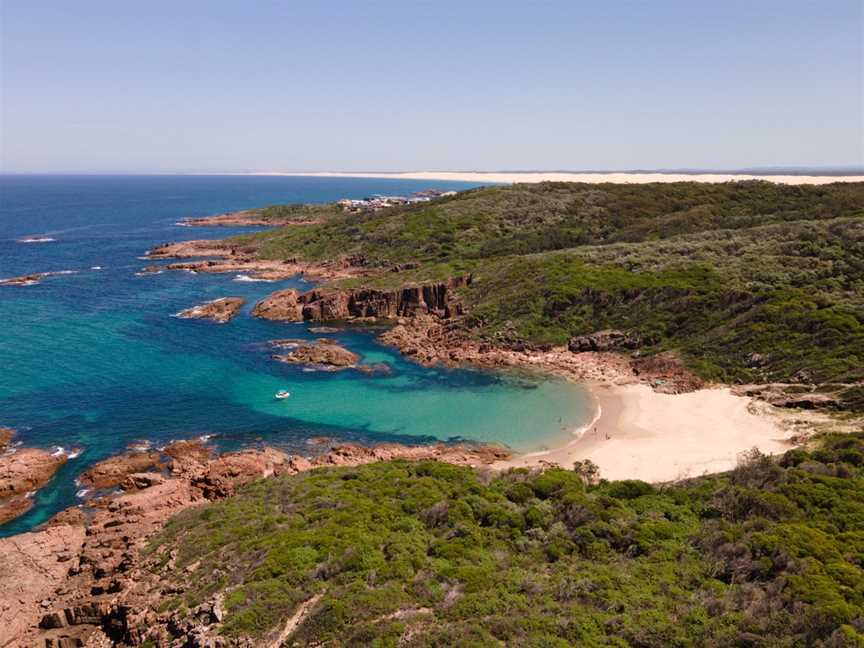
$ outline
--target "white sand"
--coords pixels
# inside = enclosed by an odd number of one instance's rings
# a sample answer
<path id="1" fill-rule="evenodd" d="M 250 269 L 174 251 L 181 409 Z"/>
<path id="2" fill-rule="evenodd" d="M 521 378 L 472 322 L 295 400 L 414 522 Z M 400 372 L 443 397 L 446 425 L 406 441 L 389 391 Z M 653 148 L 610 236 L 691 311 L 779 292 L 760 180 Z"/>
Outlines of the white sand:
<path id="1" fill-rule="evenodd" d="M 734 395 L 727 389 L 705 389 L 686 394 L 674 395 L 656 393 L 645 385 L 600 386 L 593 389 L 602 411 L 599 420 L 577 439 L 564 447 L 515 457 L 498 467 L 536 465 L 542 462 L 553 462 L 569 469 L 577 459 L 590 459 L 600 467 L 600 476 L 609 479 L 639 479 L 651 482 L 662 482 L 728 470 L 735 467 L 739 454 L 755 447 L 766 453 L 780 453 L 790 448 L 778 418 L 753 413 L 748 409 L 751 399 Z"/>
<path id="2" fill-rule="evenodd" d="M 757 179 L 783 184 L 824 184 L 836 182 L 864 182 L 864 176 L 773 175 L 723 174 L 699 173 L 690 174 L 676 173 L 585 173 L 563 172 L 477 172 L 417 171 L 411 172 L 273 172 L 252 173 L 247 175 L 335 177 L 350 177 L 454 181 L 464 181 L 481 183 L 534 183 L 546 181 L 555 181 L 597 183 L 605 182 L 639 184 L 658 182 L 678 182 L 682 181 L 711 183 Z"/>

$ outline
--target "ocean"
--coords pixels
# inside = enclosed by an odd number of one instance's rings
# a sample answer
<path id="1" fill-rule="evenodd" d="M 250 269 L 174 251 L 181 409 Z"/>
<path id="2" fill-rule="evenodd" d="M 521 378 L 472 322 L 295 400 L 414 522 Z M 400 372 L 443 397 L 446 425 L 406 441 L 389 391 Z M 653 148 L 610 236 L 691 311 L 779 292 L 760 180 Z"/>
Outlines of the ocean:
<path id="1" fill-rule="evenodd" d="M 398 195 L 424 189 L 459 190 L 473 185 L 455 182 L 338 178 L 236 176 L 0 176 L 0 279 L 35 272 L 63 272 L 30 286 L 0 286 L 0 425 L 19 430 L 15 440 L 29 446 L 60 448 L 74 455 L 35 499 L 31 512 L 0 527 L 0 537 L 29 530 L 64 508 L 81 502 L 74 477 L 92 463 L 126 450 L 131 443 L 148 442 L 157 447 L 171 440 L 209 436 L 220 451 L 267 444 L 302 453 L 310 451 L 310 439 L 322 437 L 368 444 L 389 441 L 412 443 L 466 440 L 500 442 L 518 451 L 532 451 L 562 443 L 592 416 L 592 400 L 586 388 L 554 379 L 542 380 L 481 371 L 419 367 L 376 341 L 375 331 L 347 330 L 328 335 L 369 363 L 387 363 L 391 373 L 367 375 L 355 371 L 313 372 L 271 360 L 267 340 L 290 337 L 316 339 L 305 325 L 268 322 L 248 316 L 255 301 L 280 288 L 312 286 L 299 278 L 273 283 L 238 281 L 235 275 L 209 275 L 172 272 L 139 276 L 147 261 L 140 258 L 149 248 L 164 242 L 203 238 L 220 238 L 255 228 L 194 228 L 177 226 L 178 219 L 288 202 L 322 202 L 379 194 Z M 242 312 L 226 325 L 172 317 L 184 308 L 222 296 L 242 296 L 248 301 Z M 293 394 L 285 401 L 273 399 L 280 388 Z M 20 242 L 29 237 L 43 242 Z"/>

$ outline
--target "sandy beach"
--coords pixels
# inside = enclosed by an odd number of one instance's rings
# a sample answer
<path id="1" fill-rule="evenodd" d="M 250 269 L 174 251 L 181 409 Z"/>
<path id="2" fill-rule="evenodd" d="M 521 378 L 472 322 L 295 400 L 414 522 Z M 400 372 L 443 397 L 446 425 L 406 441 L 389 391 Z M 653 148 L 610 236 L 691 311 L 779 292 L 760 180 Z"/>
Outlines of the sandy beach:
<path id="1" fill-rule="evenodd" d="M 469 171 L 462 172 L 440 171 L 409 171 L 400 172 L 267 172 L 244 174 L 244 175 L 295 176 L 326 177 L 351 177 L 393 179 L 443 181 L 461 181 L 481 183 L 535 183 L 547 181 L 568 182 L 642 184 L 658 182 L 694 182 L 715 183 L 748 180 L 763 180 L 781 184 L 797 185 L 801 184 L 814 185 L 838 182 L 864 182 L 864 175 L 762 175 L 707 173 L 641 173 L 619 172 L 604 173 L 552 172 L 491 172 Z"/>
<path id="2" fill-rule="evenodd" d="M 790 435 L 780 426 L 780 419 L 750 411 L 751 399 L 734 395 L 728 388 L 704 389 L 689 393 L 674 395 L 658 393 L 642 383 L 622 386 L 602 385 L 592 386 L 600 411 L 599 419 L 567 446 L 518 456 L 496 465 L 501 468 L 536 465 L 548 461 L 569 468 L 578 460 L 590 459 L 599 466 L 601 477 L 608 479 L 638 479 L 650 482 L 664 482 L 728 470 L 736 466 L 738 454 L 755 447 L 765 453 L 780 453 L 792 446 L 784 439 Z"/>

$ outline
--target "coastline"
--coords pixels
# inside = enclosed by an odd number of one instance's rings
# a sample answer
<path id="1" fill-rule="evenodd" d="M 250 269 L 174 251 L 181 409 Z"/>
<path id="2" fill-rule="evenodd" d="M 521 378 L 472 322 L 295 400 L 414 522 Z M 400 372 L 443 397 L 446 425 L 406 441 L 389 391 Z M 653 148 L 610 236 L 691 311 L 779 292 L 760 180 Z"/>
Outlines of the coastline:
<path id="1" fill-rule="evenodd" d="M 637 479 L 649 482 L 667 482 L 730 470 L 736 466 L 738 456 L 754 447 L 767 454 L 780 454 L 794 445 L 780 418 L 769 413 L 763 408 L 755 409 L 751 398 L 733 394 L 727 386 L 716 386 L 681 394 L 658 393 L 645 384 L 626 384 L 595 383 L 588 385 L 599 412 L 591 423 L 574 431 L 574 439 L 562 446 L 542 451 L 517 455 L 493 465 L 497 469 L 539 466 L 552 463 L 570 469 L 576 460 L 591 460 L 600 468 L 600 478 L 612 480 Z"/>
<path id="2" fill-rule="evenodd" d="M 521 183 L 562 182 L 639 184 L 655 183 L 684 182 L 718 183 L 735 181 L 758 180 L 791 185 L 818 185 L 839 182 L 864 182 L 864 175 L 773 175 L 721 173 L 605 172 L 493 172 L 469 171 L 461 172 L 439 171 L 407 171 L 403 172 L 262 172 L 229 174 L 234 175 L 303 177 L 340 178 L 363 178 L 440 181 L 454 181 L 482 183 Z"/>

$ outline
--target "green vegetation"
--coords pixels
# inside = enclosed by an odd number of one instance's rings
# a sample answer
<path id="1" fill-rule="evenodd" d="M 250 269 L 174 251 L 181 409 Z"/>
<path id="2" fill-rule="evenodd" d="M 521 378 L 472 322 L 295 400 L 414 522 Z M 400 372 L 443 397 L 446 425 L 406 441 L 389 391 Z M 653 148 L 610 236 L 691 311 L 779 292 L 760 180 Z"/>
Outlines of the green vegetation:
<path id="1" fill-rule="evenodd" d="M 468 313 L 465 322 L 472 335 L 505 343 L 562 344 L 571 337 L 613 327 L 639 333 L 646 343 L 642 353 L 675 351 L 701 376 L 726 381 L 861 382 L 864 372 L 864 183 L 840 183 L 824 186 L 785 186 L 751 181 L 721 184 L 682 183 L 637 185 L 547 183 L 473 190 L 428 204 L 392 208 L 373 213 L 348 215 L 320 206 L 323 222 L 310 226 L 281 228 L 240 238 L 265 258 L 300 257 L 313 262 L 346 254 L 363 254 L 374 268 L 412 261 L 419 266 L 405 273 L 384 272 L 363 282 L 374 286 L 393 287 L 407 281 L 425 281 L 472 272 L 476 281 L 461 293 Z"/>
<path id="2" fill-rule="evenodd" d="M 162 577 L 187 584 L 187 591 L 166 603 L 167 609 L 191 609 L 218 590 L 226 590 L 225 635 L 260 637 L 289 618 L 299 603 L 319 593 L 322 597 L 286 645 L 365 646 L 592 646 L 639 647 L 702 646 L 841 647 L 864 646 L 864 433 L 826 436 L 813 451 L 794 449 L 776 460 L 751 452 L 731 473 L 664 487 L 635 481 L 589 483 L 590 470 L 516 470 L 497 476 L 434 462 L 387 462 L 352 468 L 320 469 L 310 473 L 258 481 L 227 501 L 187 511 L 172 520 L 152 548 L 177 549 L 176 566 L 163 568 Z"/>
<path id="3" fill-rule="evenodd" d="M 248 212 L 277 224 L 302 222 L 319 221 L 339 215 L 342 210 L 334 204 L 288 204 L 286 205 L 274 205 L 261 208 L 248 210 Z"/>

